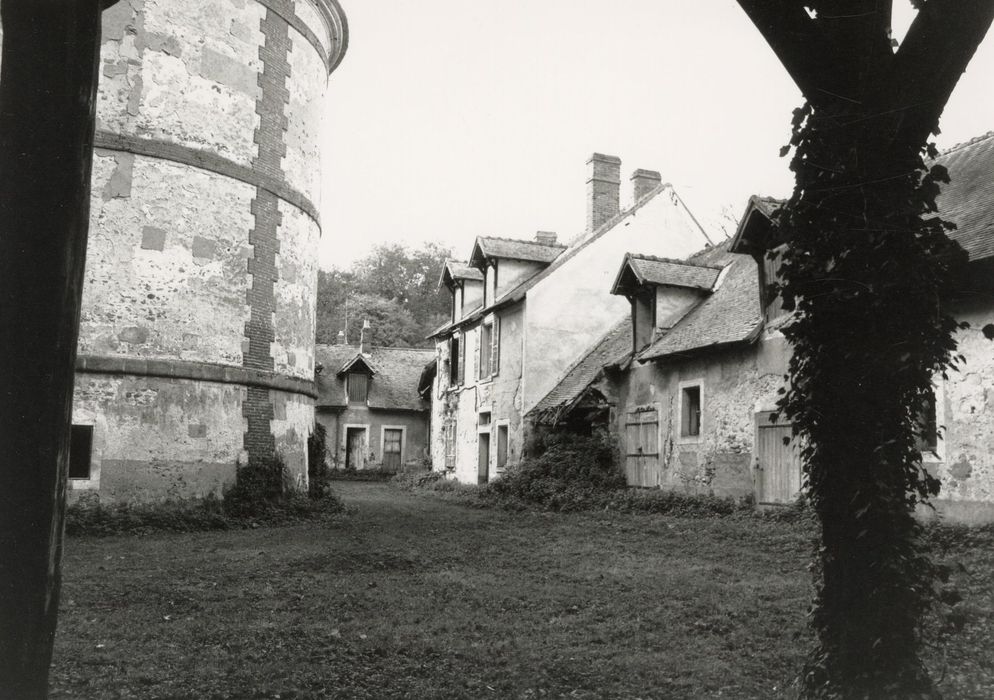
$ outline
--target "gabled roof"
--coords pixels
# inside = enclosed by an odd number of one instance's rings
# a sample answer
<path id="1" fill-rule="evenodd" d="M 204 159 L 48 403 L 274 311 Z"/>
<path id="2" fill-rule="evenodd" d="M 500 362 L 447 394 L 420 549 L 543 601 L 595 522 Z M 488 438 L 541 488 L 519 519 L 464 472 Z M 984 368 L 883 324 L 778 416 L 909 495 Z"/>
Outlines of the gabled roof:
<path id="1" fill-rule="evenodd" d="M 739 222 L 729 250 L 734 253 L 741 253 L 755 255 L 765 252 L 768 236 L 773 226 L 771 219 L 773 213 L 785 204 L 786 200 L 752 195 L 749 199 L 744 213 Z"/>
<path id="2" fill-rule="evenodd" d="M 714 292 L 683 317 L 675 326 L 658 337 L 636 357 L 641 361 L 654 360 L 676 355 L 683 355 L 723 346 L 755 340 L 763 327 L 758 297 L 758 273 L 755 260 L 748 256 L 730 253 L 728 242 L 697 254 L 690 259 L 700 264 L 727 266 Z"/>
<path id="3" fill-rule="evenodd" d="M 941 154 L 935 162 L 948 168 L 951 182 L 943 186 L 937 201 L 941 218 L 957 223 L 957 229 L 949 233 L 950 238 L 957 241 L 967 252 L 971 261 L 994 257 L 994 131 L 967 142 L 956 146 Z"/>
<path id="4" fill-rule="evenodd" d="M 464 262 L 452 260 L 446 260 L 439 281 L 439 286 L 443 285 L 450 288 L 455 280 L 483 281 L 483 274 L 476 268 L 471 266 Z"/>
<path id="5" fill-rule="evenodd" d="M 343 366 L 336 372 L 336 375 L 341 376 L 351 372 L 364 372 L 373 375 L 377 373 L 369 358 L 357 352 L 351 359 L 347 360 Z"/>
<path id="6" fill-rule="evenodd" d="M 956 146 L 939 155 L 935 162 L 946 167 L 952 182 L 943 186 L 937 200 L 939 216 L 956 224 L 958 228 L 947 235 L 961 244 L 971 261 L 994 257 L 994 131 Z M 764 237 L 769 231 L 770 217 L 775 209 L 783 204 L 782 200 L 752 196 L 733 240 L 733 252 L 756 253 L 765 247 Z"/>
<path id="7" fill-rule="evenodd" d="M 721 271 L 721 266 L 701 265 L 690 262 L 639 254 L 627 253 L 611 290 L 611 294 L 623 294 L 631 292 L 628 288 L 632 282 L 637 285 L 676 286 L 707 291 L 711 291 Z"/>
<path id="8" fill-rule="evenodd" d="M 477 237 L 468 265 L 476 267 L 483 267 L 487 258 L 510 259 L 545 263 L 549 263 L 561 254 L 567 248 L 563 244 L 493 237 Z"/>
<path id="9" fill-rule="evenodd" d="M 489 306 L 467 315 L 457 323 L 450 324 L 434 333 L 430 337 L 444 333 L 461 325 L 477 321 L 490 311 L 523 301 L 528 291 L 592 243 L 635 214 L 665 190 L 673 193 L 675 202 L 689 212 L 687 207 L 675 193 L 671 184 L 661 184 L 627 209 L 621 211 L 592 232 L 586 232 L 576 239 L 557 257 L 545 268 L 524 280 L 515 287 L 505 292 Z M 702 235 L 708 239 L 707 233 L 701 228 Z"/>
<path id="10" fill-rule="evenodd" d="M 361 359 L 366 363 L 376 368 L 376 374 L 369 379 L 368 402 L 369 408 L 385 410 L 427 410 L 428 404 L 419 397 L 418 384 L 425 366 L 435 355 L 432 349 L 397 348 L 377 347 L 369 348 L 360 356 L 355 345 L 316 345 L 316 361 L 327 369 L 316 377 L 319 396 L 316 406 L 336 408 L 347 406 L 346 380 L 347 372 L 339 372 L 336 368 L 346 368 Z"/>
<path id="11" fill-rule="evenodd" d="M 599 379 L 605 368 L 622 364 L 630 358 L 632 349 L 632 327 L 630 315 L 626 315 L 623 319 L 598 340 L 594 347 L 571 367 L 557 385 L 530 410 L 528 414 L 540 423 L 553 424 L 581 398 L 588 387 Z"/>

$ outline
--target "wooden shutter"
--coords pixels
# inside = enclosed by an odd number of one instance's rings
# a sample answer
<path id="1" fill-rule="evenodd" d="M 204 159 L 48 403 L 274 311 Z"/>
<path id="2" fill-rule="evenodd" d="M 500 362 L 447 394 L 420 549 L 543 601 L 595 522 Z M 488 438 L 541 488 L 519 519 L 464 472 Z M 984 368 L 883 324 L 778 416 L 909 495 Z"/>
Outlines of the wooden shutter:
<path id="1" fill-rule="evenodd" d="M 652 406 L 638 408 L 627 413 L 625 425 L 626 451 L 625 471 L 629 485 L 640 486 L 657 486 L 659 479 L 659 442 L 658 438 L 659 420 L 658 409 Z"/>
<path id="2" fill-rule="evenodd" d="M 500 328 L 500 318 L 495 316 L 493 322 L 491 334 L 492 334 L 491 341 L 492 342 L 490 359 L 491 365 L 491 375 L 497 375 L 499 371 Z"/>
<path id="3" fill-rule="evenodd" d="M 383 437 L 383 455 L 382 466 L 384 471 L 394 473 L 400 469 L 402 461 L 402 439 L 403 431 L 399 429 L 384 428 Z"/>
<path id="4" fill-rule="evenodd" d="M 458 346 L 458 384 L 464 384 L 465 380 L 466 334 L 460 334 Z"/>
<path id="5" fill-rule="evenodd" d="M 796 441 L 792 439 L 792 429 L 789 423 L 772 422 L 773 412 L 766 411 L 756 414 L 757 426 L 756 457 L 756 499 L 758 504 L 788 504 L 795 500 L 801 488 L 801 461 Z M 784 444 L 785 438 L 789 444 Z"/>

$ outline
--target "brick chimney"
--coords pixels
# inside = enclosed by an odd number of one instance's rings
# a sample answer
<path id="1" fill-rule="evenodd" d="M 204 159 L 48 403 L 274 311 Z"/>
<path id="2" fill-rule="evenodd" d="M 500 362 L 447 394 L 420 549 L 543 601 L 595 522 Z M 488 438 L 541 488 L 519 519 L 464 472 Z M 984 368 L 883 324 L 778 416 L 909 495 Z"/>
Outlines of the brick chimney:
<path id="1" fill-rule="evenodd" d="M 557 240 L 557 235 L 555 232 L 541 231 L 537 231 L 535 237 L 535 241 L 545 245 L 554 245 Z"/>
<path id="2" fill-rule="evenodd" d="M 641 169 L 637 169 L 632 174 L 630 178 L 633 189 L 633 202 L 637 203 L 648 194 L 661 184 L 661 176 L 659 172 L 655 171 Z"/>
<path id="3" fill-rule="evenodd" d="M 587 162 L 590 167 L 590 175 L 587 181 L 587 231 L 595 230 L 617 214 L 620 209 L 620 171 L 621 161 L 619 157 L 594 153 Z"/>

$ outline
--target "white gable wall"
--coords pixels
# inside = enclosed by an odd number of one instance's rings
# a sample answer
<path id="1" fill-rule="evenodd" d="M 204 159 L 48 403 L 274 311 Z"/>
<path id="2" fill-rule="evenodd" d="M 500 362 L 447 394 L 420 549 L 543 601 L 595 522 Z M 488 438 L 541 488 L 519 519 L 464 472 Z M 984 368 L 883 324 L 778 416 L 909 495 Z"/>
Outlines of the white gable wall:
<path id="1" fill-rule="evenodd" d="M 667 188 L 579 252 L 527 292 L 523 411 L 527 412 L 556 385 L 572 364 L 629 311 L 629 302 L 623 297 L 610 294 L 610 289 L 625 254 L 631 252 L 682 259 L 704 248 L 708 242 L 701 230 L 674 196 L 671 189 Z"/>

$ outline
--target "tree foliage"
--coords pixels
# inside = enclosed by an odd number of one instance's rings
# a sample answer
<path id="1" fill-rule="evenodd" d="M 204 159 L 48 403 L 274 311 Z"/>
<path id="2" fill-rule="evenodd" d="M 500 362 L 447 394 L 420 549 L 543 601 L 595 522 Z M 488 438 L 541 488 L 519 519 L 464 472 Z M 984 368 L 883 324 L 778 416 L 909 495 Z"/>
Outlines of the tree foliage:
<path id="1" fill-rule="evenodd" d="M 805 669 L 802 695 L 807 697 L 872 698 L 936 697 L 938 693 L 918 656 L 919 625 L 933 597 L 936 570 L 921 549 L 914 508 L 938 493 L 940 483 L 923 468 L 916 441 L 918 408 L 932 392 L 932 374 L 945 374 L 957 361 L 954 333 L 959 324 L 943 311 L 966 255 L 945 233 L 952 227 L 937 215 L 936 196 L 950 174 L 929 162 L 937 154 L 927 138 L 938 131 L 938 118 L 959 77 L 994 19 L 994 0 L 932 0 L 916 3 L 920 11 L 902 45 L 896 51 L 890 33 L 890 0 L 738 0 L 802 90 L 807 103 L 794 112 L 791 167 L 796 177 L 793 195 L 776 217 L 777 235 L 769 246 L 783 251 L 779 291 L 795 314 L 783 333 L 793 347 L 787 385 L 779 404 L 801 442 L 807 493 L 821 524 L 821 541 L 815 563 L 817 593 L 811 619 L 819 640 Z"/>
<path id="2" fill-rule="evenodd" d="M 436 243 L 427 243 L 415 250 L 398 244 L 388 244 L 375 247 L 369 255 L 357 261 L 347 270 L 332 270 L 319 272 L 317 312 L 317 337 L 319 343 L 335 343 L 339 330 L 344 330 L 348 317 L 348 342 L 358 342 L 363 320 L 370 320 L 373 342 L 378 345 L 424 346 L 425 336 L 448 317 L 450 300 L 446 294 L 437 289 L 444 261 L 452 255 L 449 250 Z"/>

